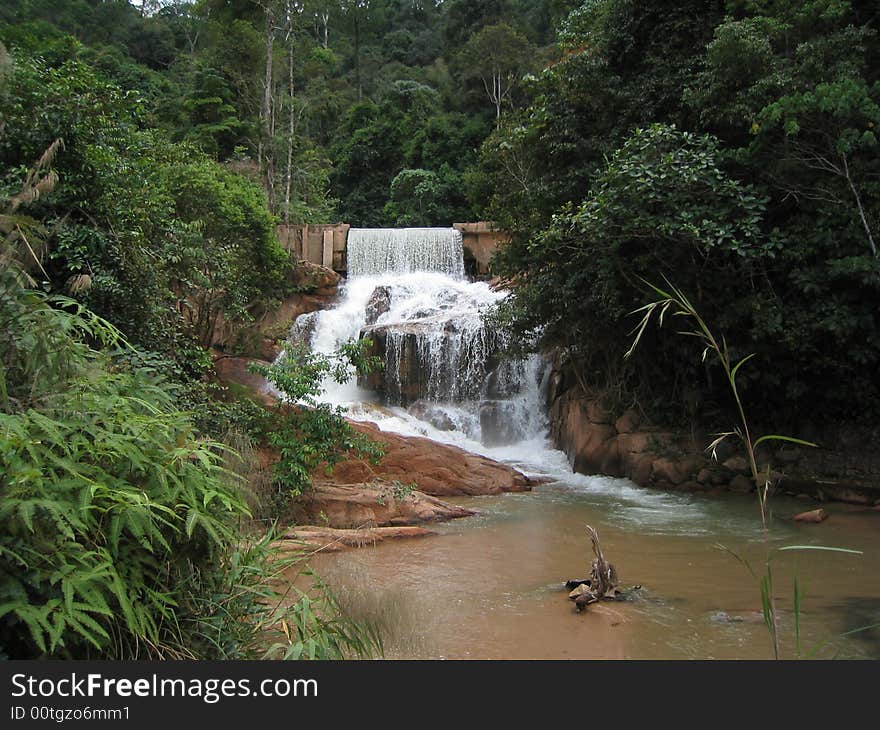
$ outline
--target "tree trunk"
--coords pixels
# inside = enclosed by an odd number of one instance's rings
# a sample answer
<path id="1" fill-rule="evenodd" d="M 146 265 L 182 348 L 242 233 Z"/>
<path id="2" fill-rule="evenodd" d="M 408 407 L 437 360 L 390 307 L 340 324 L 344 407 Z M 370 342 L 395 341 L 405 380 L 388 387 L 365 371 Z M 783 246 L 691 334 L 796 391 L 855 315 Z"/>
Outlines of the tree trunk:
<path id="1" fill-rule="evenodd" d="M 846 156 L 842 155 L 843 168 L 846 180 L 855 199 L 862 224 L 864 228 L 872 254 L 876 257 L 878 253 L 877 247 L 868 221 L 863 206 L 860 195 L 851 177 Z"/>
<path id="2" fill-rule="evenodd" d="M 355 10 L 354 26 L 355 36 L 355 61 L 356 83 L 358 94 L 358 101 L 362 100 L 361 72 L 360 65 L 360 28 L 359 19 L 357 15 L 357 10 Z"/>
<path id="3" fill-rule="evenodd" d="M 260 146 L 261 165 L 263 173 L 265 186 L 269 200 L 270 207 L 274 209 L 275 204 L 274 183 L 274 163 L 272 147 L 274 122 L 273 115 L 273 74 L 274 52 L 274 15 L 271 5 L 267 4 L 265 8 L 265 28 L 266 60 L 262 114 L 262 123 L 263 131 Z"/>
<path id="4" fill-rule="evenodd" d="M 293 22 L 293 15 L 290 0 L 288 0 L 287 10 L 288 20 L 288 73 L 289 107 L 289 120 L 287 146 L 287 155 L 285 181 L 284 216 L 285 224 L 289 226 L 291 221 L 290 211 L 291 207 L 291 200 L 293 153 L 295 126 L 295 110 L 294 106 L 295 96 L 294 69 L 294 50 L 295 44 Z"/>

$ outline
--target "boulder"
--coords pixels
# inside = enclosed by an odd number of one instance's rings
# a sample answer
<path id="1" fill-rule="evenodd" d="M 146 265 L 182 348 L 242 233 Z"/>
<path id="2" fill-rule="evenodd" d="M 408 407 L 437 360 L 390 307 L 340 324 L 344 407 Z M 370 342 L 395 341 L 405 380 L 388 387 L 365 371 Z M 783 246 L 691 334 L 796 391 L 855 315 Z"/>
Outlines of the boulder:
<path id="1" fill-rule="evenodd" d="M 641 417 L 634 409 L 629 409 L 615 421 L 615 428 L 619 434 L 630 434 L 635 432 L 641 424 Z"/>
<path id="2" fill-rule="evenodd" d="M 661 458 L 653 461 L 652 468 L 652 480 L 660 482 L 665 481 L 674 484 L 681 484 L 689 475 L 688 465 L 684 462 L 667 458 Z"/>
<path id="3" fill-rule="evenodd" d="M 714 467 L 705 467 L 700 469 L 697 475 L 697 481 L 698 481 L 704 484 L 709 484 L 717 486 L 726 482 L 727 478 L 721 469 Z"/>
<path id="4" fill-rule="evenodd" d="M 748 493 L 754 490 L 755 485 L 751 478 L 744 476 L 746 475 L 738 474 L 729 482 L 729 490 L 740 493 Z"/>
<path id="5" fill-rule="evenodd" d="M 600 473 L 616 476 L 623 476 L 616 430 L 610 423 L 599 423 L 594 419 L 603 418 L 604 412 L 596 402 L 576 397 L 569 391 L 554 402 L 551 408 L 552 435 L 555 445 L 565 452 L 573 469 L 579 473 L 592 474 Z"/>
<path id="6" fill-rule="evenodd" d="M 498 400 L 508 399 L 519 392 L 520 384 L 516 379 L 509 377 L 510 369 L 502 365 L 489 372 L 486 378 L 484 389 L 484 394 L 487 399 Z"/>
<path id="7" fill-rule="evenodd" d="M 482 401 L 479 412 L 482 444 L 489 446 L 494 446 L 515 443 L 521 435 L 520 431 L 510 417 L 510 411 L 505 401 Z"/>
<path id="8" fill-rule="evenodd" d="M 456 429 L 456 424 L 446 411 L 442 407 L 428 401 L 420 399 L 409 406 L 407 410 L 410 414 L 423 421 L 429 423 L 440 431 L 452 431 Z"/>
<path id="9" fill-rule="evenodd" d="M 724 467 L 731 471 L 745 474 L 750 472 L 750 468 L 748 462 L 745 457 L 739 456 L 734 456 L 727 459 L 722 463 Z"/>
<path id="10" fill-rule="evenodd" d="M 379 286 L 374 289 L 366 305 L 365 310 L 366 317 L 365 321 L 366 325 L 374 325 L 380 316 L 386 313 L 390 310 L 391 300 L 391 291 L 389 287 L 385 286 Z"/>
<path id="11" fill-rule="evenodd" d="M 352 421 L 351 426 L 383 445 L 384 455 L 377 466 L 364 459 L 352 458 L 342 461 L 333 468 L 331 479 L 338 484 L 356 484 L 378 479 L 389 481 L 398 480 L 404 483 L 415 483 L 419 491 L 435 496 L 482 495 L 529 491 L 533 482 L 513 468 L 482 456 L 424 438 L 407 436 L 380 431 L 376 424 Z"/>
<path id="12" fill-rule="evenodd" d="M 422 537 L 436 535 L 436 532 L 421 527 L 413 526 L 379 527 L 355 529 L 342 529 L 314 526 L 303 526 L 291 529 L 278 542 L 281 549 L 301 550 L 305 549 L 323 552 L 337 552 L 345 549 L 369 546 L 388 540 Z"/>
<path id="13" fill-rule="evenodd" d="M 310 347 L 317 327 L 319 316 L 318 312 L 308 312 L 299 316 L 295 321 L 289 331 L 287 338 L 290 342 L 308 347 Z"/>
<path id="14" fill-rule="evenodd" d="M 652 441 L 652 434 L 648 432 L 639 432 L 635 433 L 620 433 L 617 438 L 619 447 L 621 453 L 630 453 L 639 454 L 651 451 Z"/>
<path id="15" fill-rule="evenodd" d="M 819 508 L 814 510 L 803 512 L 794 516 L 793 520 L 797 522 L 818 524 L 829 518 L 827 511 L 822 508 Z"/>
<path id="16" fill-rule="evenodd" d="M 427 382 L 428 372 L 426 364 L 422 362 L 419 344 L 420 339 L 427 337 L 430 331 L 427 325 L 418 322 L 387 325 L 376 325 L 365 327 L 360 334 L 361 339 L 369 339 L 372 343 L 367 351 L 367 355 L 380 357 L 385 365 L 382 369 L 358 376 L 358 386 L 377 392 L 389 402 L 405 406 L 427 395 Z"/>
<path id="17" fill-rule="evenodd" d="M 635 453 L 629 455 L 626 461 L 625 473 L 624 475 L 640 486 L 645 486 L 650 482 L 653 464 L 653 456 L 648 453 Z"/>
<path id="18" fill-rule="evenodd" d="M 418 491 L 396 494 L 392 486 L 379 483 L 345 484 L 318 482 L 297 500 L 292 516 L 297 523 L 323 523 L 332 528 L 358 528 L 372 526 L 398 526 L 449 520 L 474 515 L 473 511 L 453 505 Z"/>
<path id="19" fill-rule="evenodd" d="M 616 475 L 620 473 L 620 454 L 616 438 L 616 432 L 613 426 L 588 421 L 581 433 L 581 439 L 576 450 L 569 458 L 574 470 L 583 473 L 599 473 L 611 475 Z"/>
<path id="20" fill-rule="evenodd" d="M 387 403 L 406 406 L 423 397 L 456 402 L 478 398 L 487 373 L 495 364 L 498 342 L 494 334 L 483 326 L 475 327 L 446 312 L 432 310 L 424 313 L 410 313 L 410 317 L 423 314 L 422 318 L 399 322 L 374 324 L 361 329 L 360 338 L 372 342 L 366 354 L 382 358 L 384 369 L 358 377 L 358 384 L 362 387 L 379 393 Z"/>

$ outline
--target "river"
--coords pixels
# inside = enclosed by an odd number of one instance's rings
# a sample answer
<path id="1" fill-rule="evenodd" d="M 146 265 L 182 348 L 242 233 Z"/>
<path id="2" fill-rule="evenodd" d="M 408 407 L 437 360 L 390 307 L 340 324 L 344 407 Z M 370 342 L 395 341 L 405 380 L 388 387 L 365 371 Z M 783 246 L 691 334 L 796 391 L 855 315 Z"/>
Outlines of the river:
<path id="1" fill-rule="evenodd" d="M 498 459 L 548 481 L 529 493 L 451 500 L 478 511 L 477 516 L 432 527 L 438 535 L 314 558 L 314 567 L 330 582 L 353 617 L 378 621 L 383 627 L 388 658 L 550 659 L 771 658 L 773 645 L 762 615 L 758 576 L 765 574 L 770 554 L 783 656 L 880 658 L 880 628 L 863 628 L 880 623 L 880 512 L 839 505 L 826 506 L 832 517 L 820 525 L 794 524 L 787 518 L 814 505 L 794 499 L 773 497 L 769 531 L 762 531 L 756 498 L 742 495 L 703 496 L 647 490 L 623 479 L 577 475 L 547 440 L 546 412 L 541 401 L 547 373 L 539 357 L 511 366 L 498 363 L 491 329 L 482 317 L 505 294 L 463 278 L 460 235 L 452 231 L 352 231 L 349 240 L 349 278 L 336 308 L 300 319 L 293 334 L 324 353 L 365 331 L 383 337 L 386 366 L 380 397 L 351 383 L 325 383 L 325 399 L 386 430 L 429 437 Z M 586 524 L 597 528 L 607 558 L 616 566 L 623 586 L 640 585 L 630 601 L 598 603 L 577 614 L 562 585 L 567 579 L 587 577 L 592 558 Z M 791 545 L 842 547 L 862 554 L 777 550 Z M 793 608 L 795 576 L 803 597 L 798 622 Z"/>

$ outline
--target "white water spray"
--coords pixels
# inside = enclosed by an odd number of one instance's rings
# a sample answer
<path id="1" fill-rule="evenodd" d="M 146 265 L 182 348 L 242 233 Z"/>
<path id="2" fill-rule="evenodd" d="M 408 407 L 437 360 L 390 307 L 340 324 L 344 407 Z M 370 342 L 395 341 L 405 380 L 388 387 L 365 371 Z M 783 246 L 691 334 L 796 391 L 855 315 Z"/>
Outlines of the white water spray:
<path id="1" fill-rule="evenodd" d="M 507 362 L 500 356 L 501 338 L 483 317 L 507 295 L 484 283 L 465 280 L 461 233 L 453 229 L 351 229 L 348 241 L 348 277 L 335 308 L 299 317 L 291 333 L 294 338 L 307 343 L 314 351 L 328 355 L 353 338 L 370 337 L 376 344 L 385 364 L 384 372 L 371 380 L 372 391 L 358 386 L 354 377 L 343 386 L 331 381 L 324 383 L 324 399 L 347 408 L 352 417 L 372 420 L 388 430 L 421 435 L 482 451 L 532 439 L 546 441 L 547 423 L 540 388 L 545 363 L 538 356 L 524 362 Z"/>
<path id="2" fill-rule="evenodd" d="M 393 272 L 399 274 L 421 272 L 439 272 L 458 279 L 464 278 L 463 244 L 461 231 L 451 228 L 355 229 L 348 232 L 347 247 L 347 264 L 349 277 L 375 276 Z"/>
<path id="3" fill-rule="evenodd" d="M 527 474 L 553 478 L 575 492 L 589 493 L 594 500 L 612 502 L 616 517 L 654 531 L 693 534 L 703 508 L 689 498 L 643 490 L 627 480 L 573 474 L 565 455 L 549 444 L 546 394 L 550 369 L 539 355 L 517 362 L 499 358 L 497 335 L 486 326 L 483 315 L 497 305 L 508 293 L 464 278 L 460 235 L 451 229 L 351 230 L 349 239 L 349 275 L 335 308 L 300 316 L 292 328 L 291 337 L 307 343 L 316 352 L 329 354 L 359 336 L 383 337 L 386 366 L 382 391 L 359 388 L 355 376 L 342 386 L 331 379 L 324 383 L 323 400 L 346 408 L 350 418 L 375 422 L 382 430 L 430 438 L 509 463 Z"/>

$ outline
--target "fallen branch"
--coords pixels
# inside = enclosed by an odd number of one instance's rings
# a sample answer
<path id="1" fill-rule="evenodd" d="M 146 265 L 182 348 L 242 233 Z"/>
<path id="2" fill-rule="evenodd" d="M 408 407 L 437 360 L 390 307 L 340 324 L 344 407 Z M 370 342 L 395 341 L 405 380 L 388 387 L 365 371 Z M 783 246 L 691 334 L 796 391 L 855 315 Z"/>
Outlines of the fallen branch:
<path id="1" fill-rule="evenodd" d="M 617 572 L 613 565 L 607 561 L 602 550 L 598 535 L 595 529 L 587 524 L 586 529 L 591 539 L 592 550 L 595 556 L 593 561 L 589 578 L 568 581 L 565 586 L 571 589 L 569 598 L 574 601 L 578 611 L 591 604 L 601 600 L 616 600 L 619 595 Z"/>

